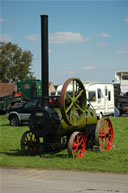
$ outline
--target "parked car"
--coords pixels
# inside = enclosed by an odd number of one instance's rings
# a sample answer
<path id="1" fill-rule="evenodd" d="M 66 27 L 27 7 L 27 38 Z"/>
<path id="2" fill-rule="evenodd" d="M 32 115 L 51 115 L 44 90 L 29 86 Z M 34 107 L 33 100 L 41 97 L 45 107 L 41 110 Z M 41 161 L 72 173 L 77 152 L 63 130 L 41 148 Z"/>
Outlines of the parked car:
<path id="1" fill-rule="evenodd" d="M 32 98 L 28 101 L 25 103 L 20 104 L 22 105 L 17 105 L 12 108 L 9 108 L 9 109 L 6 115 L 7 119 L 10 121 L 10 125 L 13 126 L 18 126 L 25 122 L 28 123 L 29 119 L 29 118 L 31 114 L 35 109 L 36 108 L 41 108 L 41 97 L 34 97 Z M 49 104 L 51 108 L 58 107 L 60 101 L 60 97 L 54 96 L 50 96 L 49 99 Z"/>
<path id="2" fill-rule="evenodd" d="M 12 126 L 16 126 L 20 125 L 24 122 L 28 122 L 30 115 L 35 108 L 41 107 L 41 97 L 33 97 L 35 98 L 31 98 L 30 100 L 23 104 L 14 106 L 13 108 L 9 108 L 8 112 L 7 112 L 6 116 L 10 122 L 11 127 Z"/>

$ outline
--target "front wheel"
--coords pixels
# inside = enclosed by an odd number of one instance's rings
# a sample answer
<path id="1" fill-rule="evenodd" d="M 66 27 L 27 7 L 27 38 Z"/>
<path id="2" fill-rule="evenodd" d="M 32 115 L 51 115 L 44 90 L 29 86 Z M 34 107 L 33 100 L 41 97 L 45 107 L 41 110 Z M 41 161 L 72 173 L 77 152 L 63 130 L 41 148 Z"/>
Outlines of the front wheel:
<path id="1" fill-rule="evenodd" d="M 30 131 L 26 131 L 23 135 L 21 139 L 21 151 L 25 154 L 39 154 L 40 150 L 40 142 L 39 137 L 38 137 Z"/>
<path id="2" fill-rule="evenodd" d="M 72 133 L 72 134 L 69 139 L 68 146 L 68 152 L 70 157 L 76 158 L 79 157 L 77 158 L 82 158 L 84 155 L 86 147 L 86 140 L 84 134 L 81 132 L 76 132 Z"/>
<path id="3" fill-rule="evenodd" d="M 19 126 L 19 120 L 17 116 L 14 115 L 10 117 L 10 125 L 13 126 Z"/>

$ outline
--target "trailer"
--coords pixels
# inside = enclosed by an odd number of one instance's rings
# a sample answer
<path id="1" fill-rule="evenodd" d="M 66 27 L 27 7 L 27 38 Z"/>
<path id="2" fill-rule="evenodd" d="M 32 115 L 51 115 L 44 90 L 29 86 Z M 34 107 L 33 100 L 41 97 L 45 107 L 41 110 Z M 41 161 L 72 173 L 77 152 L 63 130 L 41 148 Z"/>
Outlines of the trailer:
<path id="1" fill-rule="evenodd" d="M 13 94 L 8 96 L 2 97 L 0 97 L 0 113 L 4 113 L 11 107 L 15 105 L 13 104 L 20 103 L 21 103 L 22 99 L 20 93 L 19 95 L 17 94 L 18 95 Z"/>
<path id="2" fill-rule="evenodd" d="M 24 81 L 18 81 L 17 84 L 17 92 L 22 94 L 23 101 L 24 100 L 28 100 L 32 97 L 41 96 L 41 80 L 26 80 Z"/>
<path id="3" fill-rule="evenodd" d="M 128 96 L 128 72 L 124 71 L 126 72 L 123 72 L 119 71 L 121 72 L 116 72 L 115 77 L 116 79 L 115 83 L 119 84 L 120 86 L 120 95 L 124 95 Z"/>
<path id="4" fill-rule="evenodd" d="M 20 104 L 21 102 L 25 102 L 29 100 L 30 98 L 38 96 L 41 96 L 42 89 L 41 88 L 41 80 L 27 80 L 23 81 L 18 81 L 15 86 L 15 89 L 13 93 L 7 96 L 0 97 L 0 112 L 4 113 L 8 111 L 7 110 L 11 107 L 12 107 L 17 104 Z"/>
<path id="5" fill-rule="evenodd" d="M 125 115 L 124 114 L 128 115 L 128 72 L 126 71 L 122 72 L 124 71 L 120 72 L 122 71 L 118 72 L 116 72 L 115 76 L 116 80 L 113 85 L 114 85 L 114 91 L 115 105 L 119 111 L 121 115 Z"/>

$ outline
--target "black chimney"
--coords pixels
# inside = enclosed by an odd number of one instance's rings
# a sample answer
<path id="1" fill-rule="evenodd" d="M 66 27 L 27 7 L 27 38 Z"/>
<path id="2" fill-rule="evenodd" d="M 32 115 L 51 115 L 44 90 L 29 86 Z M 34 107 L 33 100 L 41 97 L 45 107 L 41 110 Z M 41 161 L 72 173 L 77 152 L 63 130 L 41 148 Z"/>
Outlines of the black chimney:
<path id="1" fill-rule="evenodd" d="M 49 100 L 49 87 L 48 85 L 49 81 L 49 77 L 48 60 L 48 15 L 41 15 L 41 71 L 42 87 L 42 106 L 45 110 L 46 109 L 48 108 Z"/>

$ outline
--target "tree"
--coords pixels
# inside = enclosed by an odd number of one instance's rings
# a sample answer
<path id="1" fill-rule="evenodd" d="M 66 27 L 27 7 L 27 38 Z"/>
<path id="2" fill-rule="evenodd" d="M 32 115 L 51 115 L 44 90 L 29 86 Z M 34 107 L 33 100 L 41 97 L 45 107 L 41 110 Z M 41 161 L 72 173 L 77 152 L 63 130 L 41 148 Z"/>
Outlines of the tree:
<path id="1" fill-rule="evenodd" d="M 14 82 L 19 80 L 23 80 L 35 78 L 33 76 L 33 72 L 29 71 L 31 70 L 32 54 L 30 51 L 22 51 L 22 49 L 18 47 L 18 45 L 10 43 L 12 42 L 7 43 L 3 42 L 0 42 L 0 82 Z"/>

